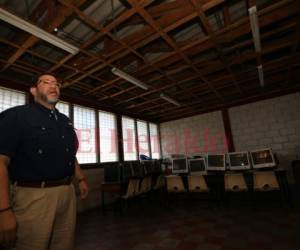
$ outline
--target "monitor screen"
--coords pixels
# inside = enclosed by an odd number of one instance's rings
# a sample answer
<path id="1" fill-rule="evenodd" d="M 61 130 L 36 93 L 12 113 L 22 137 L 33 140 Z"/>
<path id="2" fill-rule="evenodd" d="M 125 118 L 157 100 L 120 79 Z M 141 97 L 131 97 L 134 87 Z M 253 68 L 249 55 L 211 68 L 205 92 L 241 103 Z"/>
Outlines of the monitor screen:
<path id="1" fill-rule="evenodd" d="M 121 177 L 121 168 L 119 164 L 120 163 L 115 163 L 110 165 L 104 166 L 104 181 L 107 182 L 119 182 Z"/>
<path id="2" fill-rule="evenodd" d="M 191 175 L 200 174 L 206 173 L 206 162 L 204 158 L 198 158 L 196 159 L 189 159 L 189 163 L 190 173 Z"/>
<path id="3" fill-rule="evenodd" d="M 177 159 L 172 159 L 172 173 L 176 174 L 179 173 L 188 173 L 187 159 L 185 158 L 175 158 Z"/>
<path id="4" fill-rule="evenodd" d="M 233 153 L 228 153 L 229 166 L 230 170 L 241 170 L 250 169 L 251 167 L 249 159 L 248 152 L 231 152 Z"/>
<path id="5" fill-rule="evenodd" d="M 275 162 L 274 156 L 271 149 L 269 148 L 264 149 L 254 150 L 250 152 L 251 154 L 251 158 L 253 166 L 253 168 L 262 168 L 271 167 L 275 167 L 276 163 Z"/>
<path id="6" fill-rule="evenodd" d="M 124 163 L 122 166 L 122 178 L 123 180 L 127 180 L 133 177 L 134 175 L 131 164 L 129 163 Z"/>
<path id="7" fill-rule="evenodd" d="M 148 175 L 153 173 L 154 171 L 154 169 L 153 160 L 142 160 L 141 163 L 144 168 L 144 171 L 145 175 Z"/>
<path id="8" fill-rule="evenodd" d="M 144 169 L 142 165 L 141 165 L 139 161 L 133 161 L 132 160 L 131 165 L 133 171 L 133 175 L 134 177 L 143 178 L 144 176 Z"/>
<path id="9" fill-rule="evenodd" d="M 225 154 L 209 154 L 207 157 L 207 170 L 214 170 L 221 171 L 225 171 Z"/>

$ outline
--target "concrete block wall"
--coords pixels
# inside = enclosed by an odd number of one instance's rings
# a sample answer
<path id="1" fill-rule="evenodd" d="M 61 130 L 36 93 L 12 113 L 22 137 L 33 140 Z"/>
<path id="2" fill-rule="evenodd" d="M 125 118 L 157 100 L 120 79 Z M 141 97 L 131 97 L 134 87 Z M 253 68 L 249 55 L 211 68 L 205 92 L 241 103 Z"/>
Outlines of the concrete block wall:
<path id="1" fill-rule="evenodd" d="M 240 151 L 271 147 L 276 154 L 280 165 L 288 170 L 288 176 L 291 183 L 293 181 L 290 164 L 293 159 L 300 159 L 300 93 L 295 93 L 287 95 L 244 105 L 231 108 L 228 110 L 235 150 Z M 160 125 L 163 157 L 167 157 L 173 154 L 189 154 L 205 152 L 227 151 L 225 139 L 224 125 L 222 118 L 221 111 L 204 114 L 163 123 Z"/>
<path id="2" fill-rule="evenodd" d="M 162 145 L 162 151 L 163 157 L 167 157 L 173 154 L 183 154 L 190 155 L 199 153 L 212 152 L 227 152 L 227 145 L 225 137 L 225 133 L 224 128 L 221 111 L 217 111 L 201 115 L 194 116 L 186 118 L 163 123 L 160 126 Z"/>
<path id="3" fill-rule="evenodd" d="M 291 180 L 292 180 L 291 175 L 290 162 L 295 159 L 300 159 L 300 93 L 296 93 L 245 105 L 231 108 L 229 109 L 229 113 L 234 144 L 236 151 L 243 150 L 249 150 L 266 147 L 271 147 L 276 154 L 280 165 L 288 169 L 288 173 Z"/>

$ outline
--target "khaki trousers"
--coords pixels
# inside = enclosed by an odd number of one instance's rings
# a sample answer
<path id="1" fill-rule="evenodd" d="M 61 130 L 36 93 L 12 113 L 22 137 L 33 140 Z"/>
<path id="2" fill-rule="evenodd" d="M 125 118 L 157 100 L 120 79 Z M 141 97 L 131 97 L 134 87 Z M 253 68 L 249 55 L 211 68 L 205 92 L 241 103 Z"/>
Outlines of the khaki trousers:
<path id="1" fill-rule="evenodd" d="M 72 250 L 73 248 L 76 219 L 76 198 L 73 184 L 69 185 L 47 188 L 37 188 L 13 187 L 13 194 L 14 210 L 17 220 L 17 233 L 16 250 Z"/>

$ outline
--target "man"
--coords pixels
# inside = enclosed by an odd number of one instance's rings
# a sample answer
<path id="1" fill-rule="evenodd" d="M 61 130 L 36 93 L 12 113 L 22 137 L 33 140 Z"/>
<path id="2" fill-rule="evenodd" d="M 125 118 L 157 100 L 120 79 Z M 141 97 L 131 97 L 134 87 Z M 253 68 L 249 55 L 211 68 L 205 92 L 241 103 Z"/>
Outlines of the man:
<path id="1" fill-rule="evenodd" d="M 41 250 L 45 249 L 66 250 L 73 250 L 73 244 L 76 214 L 76 200 L 74 187 L 71 183 L 74 176 L 79 183 L 80 196 L 82 200 L 88 196 L 88 186 L 85 178 L 76 159 L 76 154 L 78 143 L 74 129 L 70 120 L 54 108 L 60 96 L 60 84 L 52 74 L 44 74 L 39 76 L 35 85 L 30 88 L 30 92 L 34 97 L 35 103 L 16 107 L 5 111 L 0 114 L 0 245 L 9 248 L 14 247 L 19 250 Z"/>

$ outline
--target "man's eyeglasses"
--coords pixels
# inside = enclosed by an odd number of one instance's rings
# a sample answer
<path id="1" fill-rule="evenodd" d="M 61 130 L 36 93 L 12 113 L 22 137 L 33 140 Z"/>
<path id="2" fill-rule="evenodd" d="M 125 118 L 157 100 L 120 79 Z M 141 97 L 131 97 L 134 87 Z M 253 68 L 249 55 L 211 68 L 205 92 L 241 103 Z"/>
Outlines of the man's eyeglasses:
<path id="1" fill-rule="evenodd" d="M 42 83 L 46 85 L 52 85 L 50 84 L 57 86 L 55 87 L 61 88 L 62 86 L 62 84 L 61 83 L 57 81 L 45 80 L 41 80 L 37 83 Z"/>

